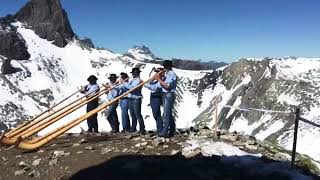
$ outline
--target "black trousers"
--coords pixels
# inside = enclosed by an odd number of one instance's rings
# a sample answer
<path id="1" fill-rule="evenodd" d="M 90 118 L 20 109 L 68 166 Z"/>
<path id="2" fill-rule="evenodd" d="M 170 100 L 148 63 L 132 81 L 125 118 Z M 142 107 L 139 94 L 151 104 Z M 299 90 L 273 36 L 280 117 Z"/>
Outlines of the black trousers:
<path id="1" fill-rule="evenodd" d="M 87 117 L 88 131 L 91 132 L 98 132 L 98 126 L 97 117 L 97 113 L 94 114 L 88 118 Z M 94 109 L 98 107 L 98 99 L 92 101 L 87 104 L 87 112 L 89 112 Z"/>

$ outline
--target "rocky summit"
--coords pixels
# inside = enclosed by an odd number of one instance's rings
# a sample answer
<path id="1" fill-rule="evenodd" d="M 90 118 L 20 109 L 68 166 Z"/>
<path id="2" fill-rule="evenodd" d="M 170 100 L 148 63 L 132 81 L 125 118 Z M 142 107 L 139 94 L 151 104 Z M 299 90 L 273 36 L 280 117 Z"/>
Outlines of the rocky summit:
<path id="1" fill-rule="evenodd" d="M 8 18 L 0 18 L 0 54 L 5 57 L 11 59 L 22 60 L 26 60 L 30 58 L 30 55 L 28 51 L 24 40 L 22 36 L 18 33 L 16 28 L 9 23 L 13 22 L 10 20 L 10 16 L 6 17 Z M 3 70 L 6 71 L 6 70 L 7 69 Z"/>
<path id="2" fill-rule="evenodd" d="M 53 41 L 53 44 L 60 47 L 64 47 L 75 35 L 68 19 L 66 11 L 61 6 L 60 0 L 31 0 L 14 15 L 14 19 L 27 24 L 30 28 L 34 30 L 36 34 L 40 37 L 48 40 L 49 41 Z"/>
<path id="3" fill-rule="evenodd" d="M 67 134 L 55 140 L 47 146 L 35 151 L 27 152 L 16 149 L 7 149 L 4 147 L 0 147 L 1 157 L 0 161 L 2 165 L 0 167 L 0 172 L 7 172 L 1 174 L 0 179 L 103 179 L 126 179 L 129 177 L 133 179 L 201 179 L 205 180 L 218 179 L 239 179 L 244 178 L 249 180 L 258 179 L 299 179 L 312 180 L 317 178 L 313 173 L 318 172 L 317 168 L 313 166 L 309 167 L 308 160 L 302 156 L 298 156 L 298 165 L 295 169 L 290 168 L 290 155 L 278 148 L 255 140 L 247 136 L 231 133 L 224 131 L 220 136 L 214 136 L 212 131 L 207 129 L 202 129 L 195 132 L 187 130 L 179 130 L 174 138 L 168 139 L 155 137 L 155 132 L 149 131 L 146 135 L 142 136 L 134 134 L 111 134 L 107 133 L 93 134 Z M 231 144 L 238 144 L 234 146 Z"/>

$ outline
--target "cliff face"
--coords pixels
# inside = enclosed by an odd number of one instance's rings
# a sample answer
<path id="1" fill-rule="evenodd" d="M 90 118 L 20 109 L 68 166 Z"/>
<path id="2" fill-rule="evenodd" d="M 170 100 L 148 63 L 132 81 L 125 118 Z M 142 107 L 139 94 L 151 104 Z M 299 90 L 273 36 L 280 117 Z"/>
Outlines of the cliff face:
<path id="1" fill-rule="evenodd" d="M 53 44 L 59 47 L 64 47 L 73 37 L 75 35 L 68 19 L 67 14 L 61 5 L 60 0 L 31 0 L 14 15 L 14 19 L 25 23 L 32 29 L 33 29 L 38 36 L 53 42 Z"/>
<path id="2" fill-rule="evenodd" d="M 28 53 L 27 48 L 25 44 L 25 42 L 21 35 L 17 33 L 16 28 L 10 24 L 11 20 L 10 21 L 10 16 L 9 16 L 5 18 L 0 18 L 0 54 L 10 59 L 24 60 L 30 58 L 30 54 Z"/>

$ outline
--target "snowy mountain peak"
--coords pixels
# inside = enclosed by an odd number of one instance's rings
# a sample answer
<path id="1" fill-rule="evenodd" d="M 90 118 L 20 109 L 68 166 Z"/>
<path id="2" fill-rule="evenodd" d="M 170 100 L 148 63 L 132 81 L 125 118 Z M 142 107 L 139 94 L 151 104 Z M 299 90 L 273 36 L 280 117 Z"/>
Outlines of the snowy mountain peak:
<path id="1" fill-rule="evenodd" d="M 143 45 L 141 46 L 139 46 L 135 45 L 134 47 L 129 49 L 128 52 L 128 54 L 132 56 L 134 59 L 143 61 L 144 60 L 155 60 L 156 58 L 155 56 L 148 47 Z"/>
<path id="2" fill-rule="evenodd" d="M 29 28 L 33 29 L 37 35 L 46 40 L 53 41 L 53 44 L 59 47 L 63 47 L 67 45 L 68 41 L 72 39 L 75 34 L 74 33 L 70 24 L 66 11 L 62 7 L 60 0 L 52 0 L 48 1 L 40 0 L 31 0 L 26 3 L 26 5 L 19 10 L 14 16 L 14 19 L 27 24 Z"/>

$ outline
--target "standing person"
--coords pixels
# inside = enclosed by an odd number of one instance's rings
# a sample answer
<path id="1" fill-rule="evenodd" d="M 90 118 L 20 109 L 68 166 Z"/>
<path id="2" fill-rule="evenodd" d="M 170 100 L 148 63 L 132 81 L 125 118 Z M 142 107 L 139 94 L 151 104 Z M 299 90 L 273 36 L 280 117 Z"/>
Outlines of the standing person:
<path id="1" fill-rule="evenodd" d="M 152 111 L 153 116 L 156 122 L 157 133 L 159 134 L 162 130 L 163 126 L 163 122 L 161 114 L 161 106 L 163 102 L 162 97 L 162 89 L 160 84 L 159 81 L 155 80 L 154 80 L 149 83 L 146 83 L 144 86 L 150 90 L 151 90 L 150 97 L 150 104 Z M 154 71 L 158 73 L 164 70 L 163 68 L 159 68 Z"/>
<path id="2" fill-rule="evenodd" d="M 128 96 L 121 98 L 119 104 L 120 102 L 121 114 L 123 130 L 120 132 L 128 132 L 130 129 L 130 121 L 128 112 L 129 110 L 129 100 Z M 120 74 L 121 81 L 125 84 L 127 84 L 129 81 L 129 77 L 126 73 L 122 72 Z M 125 91 L 121 91 L 120 89 L 120 95 L 126 92 Z"/>
<path id="3" fill-rule="evenodd" d="M 138 133 L 144 135 L 145 133 L 145 127 L 143 118 L 141 114 L 142 92 L 141 94 L 142 87 L 139 88 L 131 92 L 128 97 L 129 97 L 129 109 L 132 121 L 130 132 L 136 132 L 137 121 L 138 119 L 139 124 L 139 128 L 140 128 Z M 132 76 L 133 78 L 127 83 L 120 85 L 120 89 L 127 91 L 134 88 L 143 82 L 140 78 L 140 72 L 141 72 L 139 68 L 132 68 L 132 72 L 131 70 Z"/>
<path id="4" fill-rule="evenodd" d="M 175 94 L 177 83 L 177 77 L 175 73 L 172 69 L 172 61 L 166 59 L 163 63 L 163 68 L 166 70 L 163 72 L 158 74 L 155 78 L 159 82 L 161 87 L 162 87 L 163 97 L 163 112 L 164 110 L 163 118 L 164 124 L 159 136 L 164 137 L 170 137 L 174 136 L 175 130 L 175 122 L 172 113 L 175 97 L 174 92 Z"/>
<path id="5" fill-rule="evenodd" d="M 108 120 L 110 125 L 112 129 L 111 133 L 112 132 L 115 133 L 119 132 L 119 122 L 117 112 L 116 110 L 118 106 L 118 102 L 114 102 L 114 103 L 110 105 L 108 109 L 106 115 L 107 113 L 107 120 Z M 117 78 L 116 74 L 110 74 L 109 78 L 110 82 L 108 85 L 105 85 L 106 88 L 112 88 L 108 93 L 107 96 L 107 100 L 110 101 L 114 99 L 119 95 L 119 91 L 118 88 L 113 88 L 113 87 L 117 85 L 116 83 L 118 76 Z"/>
<path id="6" fill-rule="evenodd" d="M 99 85 L 96 83 L 98 78 L 96 76 L 92 75 L 90 75 L 87 80 L 88 82 L 89 80 L 89 85 L 86 85 L 80 92 L 86 95 L 87 98 L 89 98 L 95 95 L 99 90 Z M 98 133 L 98 126 L 97 117 L 97 113 L 95 113 L 87 119 L 88 131 L 89 132 L 93 132 Z M 98 98 L 95 99 L 87 103 L 87 108 L 86 106 L 87 113 L 94 109 L 98 107 Z"/>

